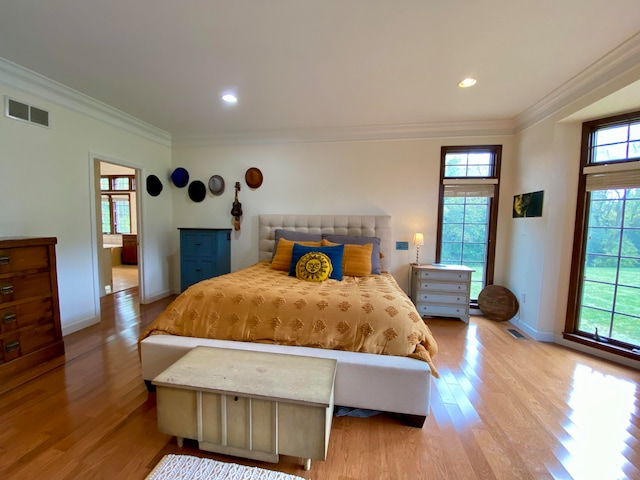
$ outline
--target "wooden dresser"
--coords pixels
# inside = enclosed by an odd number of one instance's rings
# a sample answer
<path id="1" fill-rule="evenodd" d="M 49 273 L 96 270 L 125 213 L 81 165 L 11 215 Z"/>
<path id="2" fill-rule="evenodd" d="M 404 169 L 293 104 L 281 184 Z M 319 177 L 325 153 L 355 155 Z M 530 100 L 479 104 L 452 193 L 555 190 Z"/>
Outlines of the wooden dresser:
<path id="1" fill-rule="evenodd" d="M 411 264 L 411 298 L 420 314 L 424 316 L 461 318 L 465 323 L 469 322 L 470 285 L 473 269 L 460 265 L 421 265 Z"/>
<path id="2" fill-rule="evenodd" d="M 57 238 L 0 237 L 0 394 L 64 363 L 64 346 L 60 322 L 55 249 Z"/>

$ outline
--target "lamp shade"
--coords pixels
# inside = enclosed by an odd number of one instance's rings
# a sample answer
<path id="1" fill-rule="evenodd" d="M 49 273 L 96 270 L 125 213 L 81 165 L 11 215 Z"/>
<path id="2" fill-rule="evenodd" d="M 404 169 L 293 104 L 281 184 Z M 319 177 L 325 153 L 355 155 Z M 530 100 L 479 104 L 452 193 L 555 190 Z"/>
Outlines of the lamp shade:
<path id="1" fill-rule="evenodd" d="M 421 246 L 424 245 L 424 237 L 422 233 L 415 233 L 413 237 L 413 245 L 417 246 Z"/>

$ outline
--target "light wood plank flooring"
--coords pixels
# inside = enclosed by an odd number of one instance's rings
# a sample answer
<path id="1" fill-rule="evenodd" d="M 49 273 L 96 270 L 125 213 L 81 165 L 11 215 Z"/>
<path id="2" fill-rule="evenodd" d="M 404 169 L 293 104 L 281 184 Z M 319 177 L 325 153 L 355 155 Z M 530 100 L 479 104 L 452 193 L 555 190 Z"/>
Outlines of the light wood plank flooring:
<path id="1" fill-rule="evenodd" d="M 410 428 L 392 416 L 380 415 L 369 418 L 334 417 L 327 462 L 314 461 L 310 471 L 304 471 L 301 459 L 281 456 L 280 464 L 260 463 L 198 451 L 194 443 L 186 441 L 184 449 L 177 448 L 176 439 L 157 432 L 155 394 L 148 394 L 141 380 L 137 349 L 137 334 L 168 304 L 169 298 L 147 306 L 138 306 L 137 288 L 103 297 L 102 323 L 65 337 L 67 364 L 0 396 L 0 477 L 4 479 L 143 479 L 165 453 L 182 452 L 297 474 L 306 479 L 330 480 L 467 479 L 640 479 L 639 372 L 551 344 L 515 339 L 505 331 L 511 325 L 474 317 L 468 326 L 456 320 L 428 320 L 441 349 L 435 360 L 442 377 L 433 381 L 432 410 L 423 429 Z"/>

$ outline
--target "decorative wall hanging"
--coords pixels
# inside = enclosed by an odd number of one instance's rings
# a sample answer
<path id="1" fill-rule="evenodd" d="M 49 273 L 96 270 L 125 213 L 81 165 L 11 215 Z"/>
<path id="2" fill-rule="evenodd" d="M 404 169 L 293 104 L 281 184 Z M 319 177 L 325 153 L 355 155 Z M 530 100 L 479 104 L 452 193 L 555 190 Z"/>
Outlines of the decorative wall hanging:
<path id="1" fill-rule="evenodd" d="M 194 180 L 189 186 L 188 189 L 188 194 L 191 200 L 195 202 L 202 202 L 206 196 L 206 188 L 203 182 L 198 180 Z"/>
<path id="2" fill-rule="evenodd" d="M 256 189 L 260 187 L 263 181 L 263 177 L 262 173 L 258 168 L 252 167 L 247 170 L 245 174 L 245 180 L 248 186 L 253 189 Z"/>
<path id="3" fill-rule="evenodd" d="M 182 168 L 183 167 L 178 167 L 172 172 L 171 176 L 171 180 L 176 187 L 183 188 L 188 184 L 189 180 L 189 175 L 186 169 Z"/>
<path id="4" fill-rule="evenodd" d="M 149 175 L 146 180 L 146 189 L 148 194 L 155 197 L 161 193 L 163 189 L 163 185 L 160 179 L 155 175 Z"/>
<path id="5" fill-rule="evenodd" d="M 240 229 L 240 218 L 242 215 L 242 206 L 238 199 L 238 192 L 240 189 L 240 182 L 235 182 L 235 198 L 231 212 L 231 214 L 234 218 L 234 230 L 239 231 Z"/>
<path id="6" fill-rule="evenodd" d="M 213 175 L 209 180 L 208 185 L 210 190 L 213 194 L 217 196 L 221 195 L 224 191 L 225 187 L 225 183 L 223 178 L 219 175 Z"/>
<path id="7" fill-rule="evenodd" d="M 542 217 L 543 197 L 543 191 L 538 191 L 534 192 L 516 195 L 514 196 L 513 205 L 513 211 L 512 218 L 531 217 Z"/>

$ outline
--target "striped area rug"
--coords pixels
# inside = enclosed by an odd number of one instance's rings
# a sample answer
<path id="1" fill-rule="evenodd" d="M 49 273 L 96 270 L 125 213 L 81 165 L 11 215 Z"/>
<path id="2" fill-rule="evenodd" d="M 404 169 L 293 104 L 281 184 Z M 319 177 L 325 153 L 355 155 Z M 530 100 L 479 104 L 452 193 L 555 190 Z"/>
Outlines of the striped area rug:
<path id="1" fill-rule="evenodd" d="M 164 456 L 151 473 L 147 476 L 145 480 L 305 480 L 301 477 L 260 468 L 221 462 L 211 459 L 195 457 L 196 456 L 168 454 Z"/>

